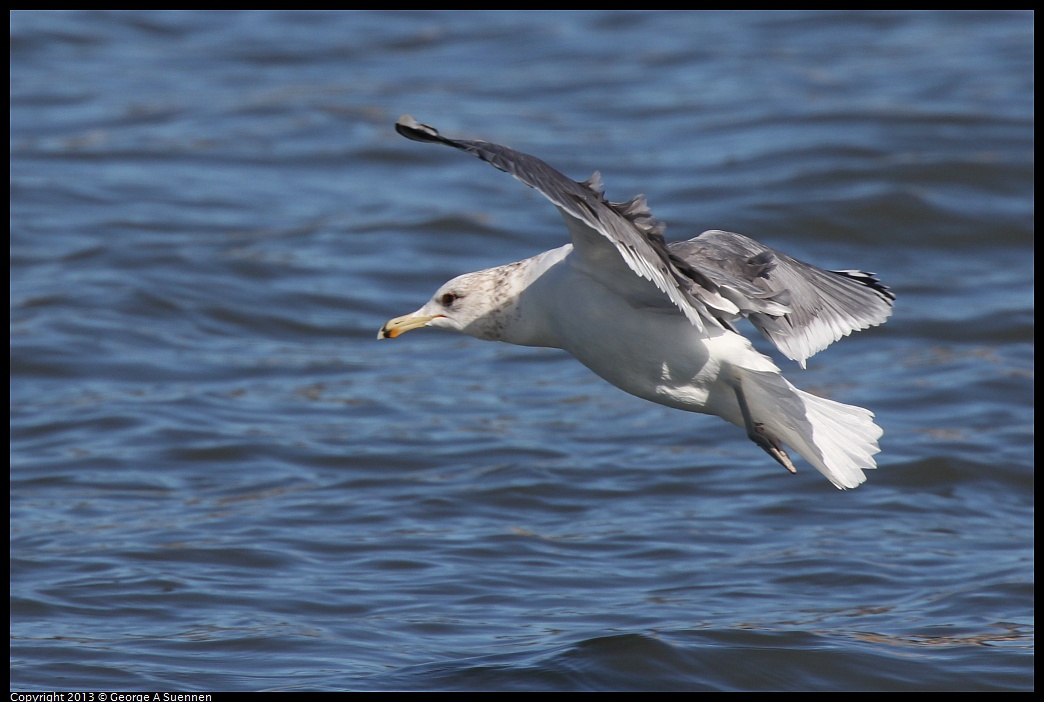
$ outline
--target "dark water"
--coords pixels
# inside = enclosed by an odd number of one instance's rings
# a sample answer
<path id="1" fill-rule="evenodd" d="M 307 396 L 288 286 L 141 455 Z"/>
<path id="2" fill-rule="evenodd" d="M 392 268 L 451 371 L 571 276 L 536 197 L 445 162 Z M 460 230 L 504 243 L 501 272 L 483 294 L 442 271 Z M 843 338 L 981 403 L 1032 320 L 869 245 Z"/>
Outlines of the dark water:
<path id="1" fill-rule="evenodd" d="M 1033 447 L 1034 15 L 1025 13 L 631 14 L 614 13 L 11 13 L 11 504 L 11 689 L 409 689 L 875 689 L 1024 690 L 1033 688 Z M 791 477 L 729 424 L 642 402 L 607 386 L 561 352 L 508 347 L 426 330 L 384 343 L 373 338 L 385 319 L 414 310 L 449 276 L 529 256 L 566 241 L 560 218 L 538 195 L 468 157 L 402 140 L 391 127 L 403 111 L 453 134 L 497 140 L 543 157 L 578 180 L 600 168 L 612 200 L 644 192 L 675 240 L 715 227 L 738 231 L 826 267 L 874 270 L 898 295 L 895 317 L 812 358 L 808 372 L 779 360 L 797 386 L 874 409 L 885 432 L 879 468 L 859 490 L 839 492 L 805 463 Z"/>

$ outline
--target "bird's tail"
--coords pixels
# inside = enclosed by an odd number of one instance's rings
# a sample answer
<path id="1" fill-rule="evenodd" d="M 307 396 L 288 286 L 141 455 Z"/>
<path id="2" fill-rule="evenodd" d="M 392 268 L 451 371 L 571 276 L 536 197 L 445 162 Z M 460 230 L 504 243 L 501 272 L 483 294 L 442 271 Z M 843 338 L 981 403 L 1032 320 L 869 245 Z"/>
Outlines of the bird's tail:
<path id="1" fill-rule="evenodd" d="M 746 370 L 741 375 L 740 381 L 750 407 L 753 420 L 763 428 L 764 433 L 788 445 L 828 478 L 838 489 L 855 488 L 866 480 L 865 470 L 877 468 L 873 456 L 879 452 L 878 440 L 884 431 L 873 422 L 873 413 L 863 408 L 819 397 L 797 389 L 777 373 Z"/>

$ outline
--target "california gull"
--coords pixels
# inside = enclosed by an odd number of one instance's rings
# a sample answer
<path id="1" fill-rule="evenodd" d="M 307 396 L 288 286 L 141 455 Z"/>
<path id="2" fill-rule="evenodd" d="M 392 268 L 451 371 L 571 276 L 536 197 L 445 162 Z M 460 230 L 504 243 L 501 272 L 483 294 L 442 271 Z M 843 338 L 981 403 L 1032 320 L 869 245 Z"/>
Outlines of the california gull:
<path id="1" fill-rule="evenodd" d="M 815 396 L 797 389 L 782 376 L 779 368 L 736 330 L 734 323 L 744 316 L 783 354 L 804 367 L 807 358 L 852 332 L 883 323 L 891 313 L 894 295 L 870 273 L 854 270 L 828 271 L 809 265 L 741 235 L 718 230 L 707 231 L 691 240 L 666 244 L 663 225 L 654 218 L 643 195 L 621 203 L 606 201 L 599 173 L 582 182 L 573 181 L 535 157 L 486 141 L 449 138 L 404 114 L 395 125 L 398 133 L 412 140 L 442 144 L 472 154 L 539 191 L 559 209 L 569 230 L 571 243 L 524 260 L 460 276 L 446 283 L 416 312 L 390 320 L 381 329 L 377 338 L 392 338 L 420 326 L 448 329 L 482 339 L 521 345 L 563 349 L 608 382 L 633 395 L 674 408 L 718 416 L 746 430 L 747 436 L 789 471 L 797 472 L 783 444 L 799 454 L 840 489 L 856 487 L 867 479 L 863 471 L 874 468 L 881 431 L 868 410 Z"/>

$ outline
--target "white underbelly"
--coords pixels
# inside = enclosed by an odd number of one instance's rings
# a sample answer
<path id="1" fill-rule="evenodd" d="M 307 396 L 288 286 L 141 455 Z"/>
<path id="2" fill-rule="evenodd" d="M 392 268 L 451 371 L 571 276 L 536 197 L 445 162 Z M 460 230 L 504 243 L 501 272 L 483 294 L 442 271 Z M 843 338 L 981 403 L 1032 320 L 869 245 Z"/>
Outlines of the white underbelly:
<path id="1" fill-rule="evenodd" d="M 637 307 L 599 283 L 575 275 L 564 279 L 550 324 L 558 340 L 557 344 L 602 378 L 626 392 L 657 403 L 690 411 L 717 414 L 731 421 L 741 421 L 729 375 L 733 366 L 763 370 L 778 370 L 770 360 L 756 351 L 744 337 L 717 327 L 699 330 L 673 307 Z"/>

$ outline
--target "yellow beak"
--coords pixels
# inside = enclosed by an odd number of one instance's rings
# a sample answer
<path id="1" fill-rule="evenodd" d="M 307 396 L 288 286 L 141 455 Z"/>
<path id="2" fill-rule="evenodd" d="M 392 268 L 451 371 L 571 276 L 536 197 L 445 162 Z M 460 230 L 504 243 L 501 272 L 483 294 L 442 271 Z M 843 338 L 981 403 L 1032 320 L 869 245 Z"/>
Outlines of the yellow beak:
<path id="1" fill-rule="evenodd" d="M 378 339 L 391 338 L 395 338 L 402 333 L 425 326 L 432 320 L 443 315 L 416 316 L 410 315 L 405 315 L 390 320 L 386 322 L 379 332 L 377 337 Z"/>

